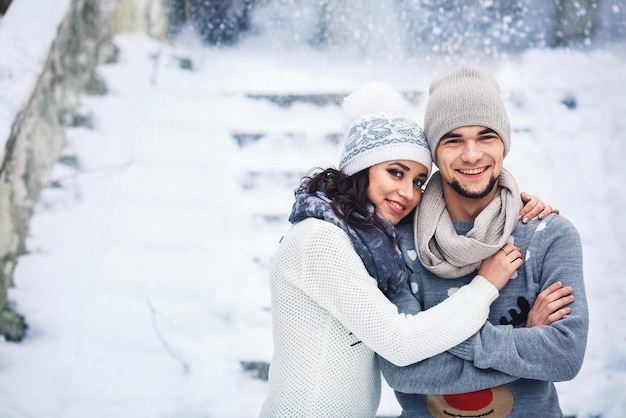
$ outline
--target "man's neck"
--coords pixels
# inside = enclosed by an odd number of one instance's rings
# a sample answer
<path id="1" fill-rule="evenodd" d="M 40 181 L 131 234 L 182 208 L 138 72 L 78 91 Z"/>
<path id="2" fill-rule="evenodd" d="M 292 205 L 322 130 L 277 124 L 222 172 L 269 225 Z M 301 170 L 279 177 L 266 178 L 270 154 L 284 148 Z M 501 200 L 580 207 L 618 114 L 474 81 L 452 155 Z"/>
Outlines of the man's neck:
<path id="1" fill-rule="evenodd" d="M 459 194 L 450 187 L 445 184 L 443 191 L 444 200 L 450 217 L 453 221 L 464 222 L 473 222 L 483 209 L 485 209 L 493 199 L 497 191 L 497 186 L 485 197 L 477 199 L 464 197 Z"/>

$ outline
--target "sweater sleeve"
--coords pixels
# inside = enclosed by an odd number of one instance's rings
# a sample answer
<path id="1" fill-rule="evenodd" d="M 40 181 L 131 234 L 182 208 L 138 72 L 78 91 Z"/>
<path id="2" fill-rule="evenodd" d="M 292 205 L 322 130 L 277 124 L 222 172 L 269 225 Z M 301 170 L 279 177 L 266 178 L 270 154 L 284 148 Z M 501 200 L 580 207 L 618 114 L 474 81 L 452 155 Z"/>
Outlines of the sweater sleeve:
<path id="1" fill-rule="evenodd" d="M 391 388 L 402 393 L 437 394 L 462 393 L 471 392 L 506 384 L 518 379 L 517 377 L 492 369 L 480 369 L 474 366 L 471 361 L 464 360 L 448 352 L 445 352 L 419 362 L 404 367 L 400 367 L 379 356 L 379 363 L 382 374 Z"/>
<path id="2" fill-rule="evenodd" d="M 540 286 L 542 290 L 557 280 L 563 281 L 564 286 L 572 286 L 576 300 L 570 305 L 572 309 L 570 314 L 549 326 L 541 326 L 529 328 L 514 328 L 510 326 L 497 326 L 487 323 L 476 336 L 451 350 L 452 353 L 466 360 L 472 361 L 475 366 L 481 369 L 491 368 L 523 378 L 555 382 L 569 380 L 575 377 L 582 365 L 586 345 L 588 328 L 588 310 L 583 277 L 581 241 L 579 235 L 572 224 L 561 216 L 556 216 L 541 233 L 541 239 L 537 240 L 537 245 L 529 246 L 526 263 L 531 263 L 539 277 Z M 545 255 L 540 259 L 536 258 L 540 254 Z"/>
<path id="3" fill-rule="evenodd" d="M 464 341 L 478 330 L 486 321 L 490 304 L 498 295 L 497 289 L 483 278 L 477 278 L 442 303 L 428 310 L 412 315 L 398 313 L 397 307 L 378 289 L 376 280 L 369 275 L 362 261 L 353 248 L 349 238 L 345 232 L 336 226 L 324 221 L 316 221 L 314 226 L 300 243 L 300 259 L 299 274 L 294 275 L 293 284 L 324 308 L 372 350 L 399 366 L 411 364 L 442 352 Z"/>

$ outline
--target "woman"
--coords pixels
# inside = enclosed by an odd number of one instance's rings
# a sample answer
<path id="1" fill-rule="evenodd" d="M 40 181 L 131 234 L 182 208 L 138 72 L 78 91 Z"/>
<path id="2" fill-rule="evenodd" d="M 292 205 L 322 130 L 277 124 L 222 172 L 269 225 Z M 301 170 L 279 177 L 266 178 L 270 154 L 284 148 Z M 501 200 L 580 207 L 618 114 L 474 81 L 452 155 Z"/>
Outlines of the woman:
<path id="1" fill-rule="evenodd" d="M 350 125 L 339 169 L 327 169 L 304 179 L 298 190 L 290 219 L 294 224 L 282 240 L 273 262 L 271 277 L 274 353 L 270 369 L 270 390 L 261 413 L 261 417 L 374 417 L 380 398 L 380 374 L 375 357 L 375 351 L 396 365 L 408 365 L 442 352 L 460 343 L 475 333 L 486 321 L 490 305 L 516 269 L 522 264 L 521 253 L 511 244 L 484 261 L 475 279 L 439 305 L 415 315 L 401 315 L 385 295 L 413 297 L 406 288 L 408 272 L 396 243 L 396 224 L 413 212 L 421 198 L 422 187 L 431 169 L 431 154 L 420 127 L 402 115 L 404 102 L 399 93 L 384 85 L 368 84 L 344 100 L 344 113 L 351 113 L 346 107 L 363 109 L 382 108 L 386 112 L 366 112 Z M 540 212 L 543 204 L 532 201 L 530 218 Z M 541 314 L 546 317 L 558 309 Z"/>

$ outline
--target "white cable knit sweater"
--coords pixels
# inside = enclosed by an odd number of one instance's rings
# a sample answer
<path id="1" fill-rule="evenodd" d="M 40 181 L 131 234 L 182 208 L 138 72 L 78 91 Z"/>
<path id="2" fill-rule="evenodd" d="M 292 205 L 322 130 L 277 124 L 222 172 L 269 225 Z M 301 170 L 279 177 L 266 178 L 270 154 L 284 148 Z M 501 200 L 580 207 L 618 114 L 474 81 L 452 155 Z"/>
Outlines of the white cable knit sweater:
<path id="1" fill-rule="evenodd" d="M 353 417 L 357 418 L 374 417 L 380 401 L 380 374 L 374 352 L 378 353 L 393 363 L 401 366 L 414 363 L 449 349 L 473 335 L 486 321 L 490 304 L 498 295 L 496 288 L 480 275 L 439 305 L 416 315 L 399 314 L 396 307 L 378 290 L 376 280 L 370 277 L 346 233 L 338 227 L 326 221 L 310 218 L 293 226 L 283 238 L 273 262 L 271 277 L 274 353 L 270 368 L 269 394 L 261 412 L 261 417 Z"/>

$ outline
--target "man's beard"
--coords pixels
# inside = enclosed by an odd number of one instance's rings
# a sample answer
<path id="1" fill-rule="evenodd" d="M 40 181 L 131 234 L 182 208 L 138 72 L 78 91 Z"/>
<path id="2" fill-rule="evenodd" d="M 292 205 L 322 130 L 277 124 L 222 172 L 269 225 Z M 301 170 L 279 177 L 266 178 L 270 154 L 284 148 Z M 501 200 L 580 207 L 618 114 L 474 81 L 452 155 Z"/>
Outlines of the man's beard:
<path id="1" fill-rule="evenodd" d="M 483 191 L 473 192 L 467 190 L 463 188 L 460 183 L 456 179 L 448 184 L 460 195 L 466 198 L 475 199 L 480 199 L 488 195 L 492 191 L 496 184 L 497 178 L 492 176 L 487 186 Z"/>

